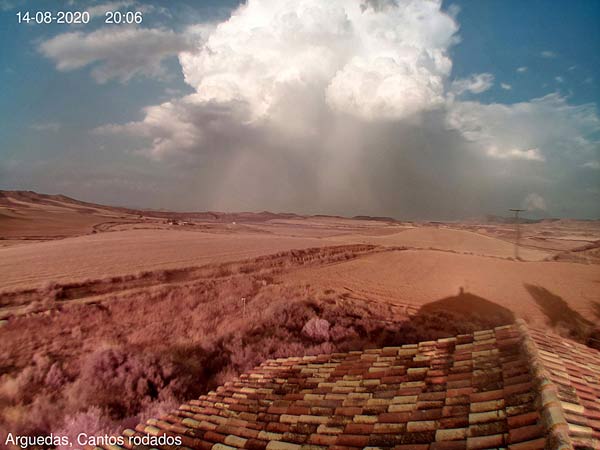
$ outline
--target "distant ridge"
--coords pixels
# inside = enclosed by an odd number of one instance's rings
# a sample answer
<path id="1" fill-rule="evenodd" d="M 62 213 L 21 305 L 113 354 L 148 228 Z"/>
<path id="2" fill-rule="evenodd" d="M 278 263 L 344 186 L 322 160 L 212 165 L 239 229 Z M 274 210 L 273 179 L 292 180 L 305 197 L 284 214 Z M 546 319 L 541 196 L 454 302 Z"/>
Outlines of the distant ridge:
<path id="1" fill-rule="evenodd" d="M 275 219 L 283 219 L 307 217 L 292 213 L 275 213 L 267 211 L 230 213 L 210 211 L 203 211 L 197 212 L 187 211 L 181 212 L 175 211 L 148 209 L 141 209 L 106 205 L 82 201 L 62 194 L 43 194 L 32 191 L 16 190 L 0 190 L 0 206 L 16 208 L 23 206 L 16 202 L 23 202 L 44 205 L 55 206 L 59 204 L 63 207 L 70 205 L 79 206 L 125 214 L 159 218 L 183 220 L 196 220 L 226 222 L 240 221 L 257 222 Z"/>
<path id="2" fill-rule="evenodd" d="M 263 222 L 271 220 L 286 219 L 323 218 L 385 222 L 391 224 L 408 223 L 392 217 L 384 216 L 358 215 L 351 217 L 323 214 L 305 215 L 288 212 L 273 212 L 269 211 L 253 212 L 183 211 L 172 211 L 163 209 L 135 208 L 107 205 L 83 201 L 61 194 L 44 194 L 28 190 L 0 190 L 0 208 L 8 208 L 14 211 L 25 207 L 21 202 L 37 205 L 58 206 L 65 208 L 71 207 L 75 210 L 82 212 L 82 208 L 89 208 L 88 212 L 99 211 L 130 216 L 141 216 L 165 219 L 184 220 L 197 220 L 220 223 L 243 222 Z M 463 221 L 465 223 L 490 224 L 515 224 L 514 218 L 489 214 L 483 216 L 470 218 Z M 519 218 L 520 223 L 528 224 L 563 221 L 572 219 L 546 218 L 541 219 Z M 446 221 L 422 221 L 422 223 L 438 224 L 451 223 Z"/>
<path id="3" fill-rule="evenodd" d="M 400 222 L 396 219 L 391 217 L 383 216 L 376 216 L 360 215 L 356 215 L 358 216 L 353 216 L 352 219 L 359 220 L 367 220 L 385 222 L 390 222 L 395 223 Z"/>
<path id="4" fill-rule="evenodd" d="M 186 211 L 172 211 L 161 209 L 132 208 L 119 206 L 111 206 L 83 201 L 61 194 L 45 194 L 24 190 L 0 190 L 0 205 L 15 210 L 27 207 L 23 203 L 34 205 L 59 206 L 63 208 L 71 208 L 81 211 L 81 207 L 87 208 L 91 211 L 99 211 L 130 216 L 140 216 L 183 221 L 196 220 L 221 223 L 244 222 L 263 222 L 271 220 L 284 219 L 325 218 L 360 220 L 367 220 L 384 222 L 399 223 L 396 219 L 389 217 L 356 216 L 351 218 L 335 215 L 318 214 L 314 215 L 304 215 L 287 212 L 281 212 L 277 213 L 268 211 L 252 212 Z"/>

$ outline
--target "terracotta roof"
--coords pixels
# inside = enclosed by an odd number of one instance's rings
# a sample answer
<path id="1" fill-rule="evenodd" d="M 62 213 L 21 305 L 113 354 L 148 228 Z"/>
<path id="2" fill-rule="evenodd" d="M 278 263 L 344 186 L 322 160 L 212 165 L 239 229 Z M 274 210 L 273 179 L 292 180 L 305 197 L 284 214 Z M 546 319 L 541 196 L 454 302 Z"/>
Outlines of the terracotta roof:
<path id="1" fill-rule="evenodd" d="M 389 348 L 297 358 L 270 360 L 238 378 L 158 419 L 152 419 L 123 434 L 181 436 L 183 446 L 193 449 L 225 450 L 234 448 L 278 450 L 381 448 L 437 450 L 507 448 L 517 450 L 544 449 L 600 449 L 600 352 L 546 332 L 529 328 L 521 321 L 516 324 L 435 341 Z"/>

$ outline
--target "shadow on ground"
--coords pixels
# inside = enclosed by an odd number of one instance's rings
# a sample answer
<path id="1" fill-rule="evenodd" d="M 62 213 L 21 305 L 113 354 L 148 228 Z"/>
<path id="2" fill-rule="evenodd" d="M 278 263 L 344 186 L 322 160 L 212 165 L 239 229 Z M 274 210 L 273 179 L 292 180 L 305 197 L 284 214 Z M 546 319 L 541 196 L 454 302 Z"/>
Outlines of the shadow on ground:
<path id="1" fill-rule="evenodd" d="M 592 302 L 594 313 L 597 319 L 600 320 L 600 302 L 598 301 L 594 301 L 596 302 Z"/>
<path id="2" fill-rule="evenodd" d="M 561 297 L 540 286 L 535 285 L 525 284 L 524 286 L 529 293 L 539 306 L 548 319 L 552 327 L 556 329 L 559 333 L 579 342 L 583 343 L 593 348 L 600 349 L 600 331 L 593 323 L 571 308 L 565 300 Z M 600 314 L 600 303 L 596 303 L 596 314 Z"/>
<path id="3" fill-rule="evenodd" d="M 510 310 L 491 301 L 471 293 L 466 292 L 461 288 L 458 295 L 448 297 L 426 304 L 420 309 L 419 314 L 431 314 L 446 311 L 458 316 L 460 320 L 475 322 L 484 329 L 509 324 L 515 322 L 515 316 Z"/>

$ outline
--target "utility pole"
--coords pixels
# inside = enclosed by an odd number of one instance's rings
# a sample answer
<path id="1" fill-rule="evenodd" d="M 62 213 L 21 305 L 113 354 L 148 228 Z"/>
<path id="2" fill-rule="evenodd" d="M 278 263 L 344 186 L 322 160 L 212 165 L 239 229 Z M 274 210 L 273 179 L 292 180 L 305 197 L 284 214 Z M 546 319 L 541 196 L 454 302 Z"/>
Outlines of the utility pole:
<path id="1" fill-rule="evenodd" d="M 520 230 L 519 213 L 525 211 L 527 211 L 523 209 L 510 209 L 511 212 L 514 212 L 514 216 L 516 225 L 516 230 L 515 251 L 515 258 L 519 260 L 519 252 Z"/>

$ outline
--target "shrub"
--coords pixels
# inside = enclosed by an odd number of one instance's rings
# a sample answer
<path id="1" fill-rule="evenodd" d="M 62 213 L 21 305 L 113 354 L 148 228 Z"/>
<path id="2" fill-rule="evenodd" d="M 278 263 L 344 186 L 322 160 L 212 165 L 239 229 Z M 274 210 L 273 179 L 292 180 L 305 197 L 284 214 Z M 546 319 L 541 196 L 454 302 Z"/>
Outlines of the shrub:
<path id="1" fill-rule="evenodd" d="M 327 320 L 318 318 L 319 317 L 314 317 L 307 321 L 302 329 L 302 333 L 306 336 L 318 342 L 321 342 L 329 340 L 329 334 L 330 324 Z"/>
<path id="2" fill-rule="evenodd" d="M 84 433 L 90 436 L 95 436 L 114 435 L 121 431 L 120 424 L 114 422 L 109 419 L 99 407 L 90 407 L 89 409 L 67 416 L 64 420 L 62 426 L 53 431 L 55 435 L 68 437 L 71 443 L 77 445 L 77 438 L 80 433 Z M 56 450 L 72 450 L 72 446 L 58 446 Z"/>
<path id="3" fill-rule="evenodd" d="M 49 369 L 44 380 L 44 384 L 48 387 L 52 389 L 58 389 L 63 387 L 67 383 L 68 379 L 62 368 L 58 362 L 54 362 Z"/>
<path id="4" fill-rule="evenodd" d="M 79 405 L 83 404 L 94 405 L 106 411 L 111 418 L 118 419 L 138 414 L 142 409 L 155 401 L 162 401 L 180 397 L 185 390 L 185 384 L 192 382 L 178 368 L 172 361 L 152 355 L 116 348 L 100 349 L 84 359 L 78 379 L 70 388 L 70 397 Z"/>

